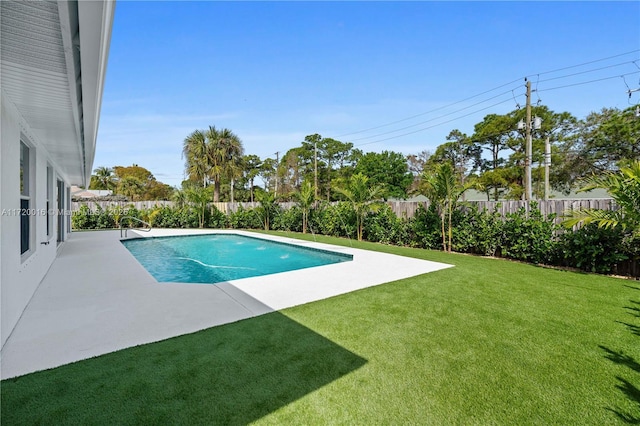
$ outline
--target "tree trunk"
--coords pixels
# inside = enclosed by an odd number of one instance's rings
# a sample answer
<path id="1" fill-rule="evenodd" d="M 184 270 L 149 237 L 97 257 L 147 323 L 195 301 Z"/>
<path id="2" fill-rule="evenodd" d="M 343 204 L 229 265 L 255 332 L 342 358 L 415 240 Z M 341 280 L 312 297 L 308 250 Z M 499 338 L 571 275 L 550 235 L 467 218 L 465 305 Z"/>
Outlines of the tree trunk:
<path id="1" fill-rule="evenodd" d="M 442 239 L 443 249 L 446 253 L 447 249 L 446 239 L 445 224 L 445 211 L 442 211 L 441 215 L 441 229 Z"/>
<path id="2" fill-rule="evenodd" d="M 218 201 L 219 203 L 220 195 L 220 183 L 217 179 L 214 183 L 214 194 L 213 201 L 217 203 Z"/>

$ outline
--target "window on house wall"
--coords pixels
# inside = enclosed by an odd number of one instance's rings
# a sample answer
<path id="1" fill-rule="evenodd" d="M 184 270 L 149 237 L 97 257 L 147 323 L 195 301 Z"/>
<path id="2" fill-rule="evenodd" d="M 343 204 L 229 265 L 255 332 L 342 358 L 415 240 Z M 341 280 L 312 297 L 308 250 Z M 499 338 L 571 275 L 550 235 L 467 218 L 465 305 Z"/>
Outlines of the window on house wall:
<path id="1" fill-rule="evenodd" d="M 52 236 L 53 232 L 53 227 L 52 220 L 53 216 L 52 214 L 53 190 L 53 171 L 52 167 L 48 166 L 47 169 L 47 176 L 46 199 L 46 234 L 48 239 Z"/>
<path id="2" fill-rule="evenodd" d="M 32 169 L 30 160 L 31 154 L 31 150 L 22 140 L 20 143 L 20 215 L 21 255 L 30 250 L 31 246 L 31 213 L 32 196 L 31 191 Z"/>
<path id="3" fill-rule="evenodd" d="M 66 231 L 68 234 L 71 233 L 71 189 L 70 187 L 66 187 L 66 208 L 65 212 L 66 222 Z"/>
<path id="4" fill-rule="evenodd" d="M 58 220 L 57 225 L 57 243 L 64 241 L 64 213 L 64 182 L 58 179 L 57 184 L 57 216 Z"/>

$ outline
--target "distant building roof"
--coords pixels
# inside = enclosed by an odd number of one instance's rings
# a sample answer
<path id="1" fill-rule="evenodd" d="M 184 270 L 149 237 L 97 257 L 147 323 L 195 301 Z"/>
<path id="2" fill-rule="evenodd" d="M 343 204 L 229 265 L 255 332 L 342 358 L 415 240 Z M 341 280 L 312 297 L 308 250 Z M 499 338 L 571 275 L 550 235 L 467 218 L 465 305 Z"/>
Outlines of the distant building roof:
<path id="1" fill-rule="evenodd" d="M 96 190 L 80 188 L 76 186 L 71 186 L 71 193 L 72 197 L 77 198 L 81 198 L 88 199 L 112 195 L 112 190 Z"/>

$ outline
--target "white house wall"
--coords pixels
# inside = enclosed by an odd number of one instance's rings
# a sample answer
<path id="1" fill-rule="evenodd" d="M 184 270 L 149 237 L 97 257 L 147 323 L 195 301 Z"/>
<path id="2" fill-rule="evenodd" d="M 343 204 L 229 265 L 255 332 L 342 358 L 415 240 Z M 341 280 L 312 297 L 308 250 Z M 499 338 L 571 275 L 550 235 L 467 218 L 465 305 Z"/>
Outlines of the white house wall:
<path id="1" fill-rule="evenodd" d="M 50 208 L 55 209 L 55 179 L 63 179 L 41 142 L 33 138 L 31 130 L 10 102 L 3 95 L 2 100 L 0 130 L 1 141 L 0 148 L 0 168 L 2 177 L 0 181 L 0 274 L 0 334 L 2 346 L 6 341 L 22 313 L 56 256 L 57 244 L 57 217 L 52 219 L 50 236 L 47 236 L 47 215 L 42 213 L 47 210 L 47 166 L 52 167 L 54 171 L 54 191 L 52 195 Z M 33 220 L 30 231 L 33 235 L 30 253 L 24 258 L 20 253 L 20 142 L 22 138 L 31 148 L 30 154 L 36 156 L 31 164 L 35 167 L 32 201 L 31 207 L 34 211 Z M 50 244 L 40 244 L 46 241 Z"/>

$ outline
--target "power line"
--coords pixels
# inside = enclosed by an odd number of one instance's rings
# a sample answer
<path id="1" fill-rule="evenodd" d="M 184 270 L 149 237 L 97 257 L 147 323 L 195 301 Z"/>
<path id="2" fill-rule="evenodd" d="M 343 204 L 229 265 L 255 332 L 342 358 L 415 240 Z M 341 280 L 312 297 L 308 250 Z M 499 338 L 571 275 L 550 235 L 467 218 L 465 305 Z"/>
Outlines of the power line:
<path id="1" fill-rule="evenodd" d="M 593 69 L 579 72 L 565 75 L 551 78 L 542 80 L 539 80 L 538 83 L 550 81 L 565 78 L 574 76 L 588 73 L 616 67 L 623 65 L 632 64 L 636 62 L 634 61 L 628 61 L 626 62 L 620 63 L 608 66 Z"/>
<path id="2" fill-rule="evenodd" d="M 520 81 L 520 78 L 512 81 L 483 92 L 472 96 L 432 110 L 421 113 L 402 119 L 391 122 L 377 126 L 348 133 L 342 134 L 335 136 L 338 137 L 347 136 L 355 134 L 363 133 L 371 130 L 375 130 L 380 128 L 385 127 L 402 122 L 444 109 L 448 108 L 455 105 L 459 104 L 499 89 L 501 88 Z"/>
<path id="3" fill-rule="evenodd" d="M 612 76 L 588 81 L 571 84 L 564 85 L 546 89 L 538 90 L 542 92 L 554 90 L 581 85 L 588 84 L 601 81 L 622 77 L 635 74 L 640 74 L 640 71 L 637 71 L 628 73 L 625 74 Z"/>
<path id="4" fill-rule="evenodd" d="M 434 121 L 457 113 L 481 104 L 493 99 L 497 98 L 506 94 L 511 94 L 515 100 L 515 96 L 513 96 L 513 89 L 499 94 L 476 103 L 440 116 L 427 120 L 408 126 L 401 128 L 373 135 L 363 137 L 350 140 L 353 142 L 373 138 L 384 135 L 393 133 L 404 130 Z"/>
<path id="5" fill-rule="evenodd" d="M 636 49 L 631 51 L 611 56 L 575 65 L 560 68 L 553 70 L 535 74 L 531 75 L 541 75 L 548 74 L 569 69 L 575 68 L 594 63 L 600 62 L 611 59 L 635 53 L 640 52 L 640 49 Z"/>
<path id="6" fill-rule="evenodd" d="M 340 134 L 336 136 L 337 138 L 347 136 L 358 134 L 386 127 L 413 119 L 422 116 L 448 108 L 494 91 L 522 80 L 522 77 L 496 87 L 456 102 L 421 113 L 380 125 L 347 133 Z M 620 57 L 640 52 L 640 48 L 627 52 L 578 64 L 530 75 L 529 76 L 550 74 L 556 72 L 579 67 Z M 574 75 L 590 72 L 622 65 L 622 64 L 618 64 L 610 66 L 595 69 L 573 74 Z M 634 61 L 624 62 L 623 64 L 629 63 L 634 63 Z M 536 82 L 546 81 L 553 80 L 551 79 L 547 79 Z M 564 77 L 555 77 L 559 79 Z M 402 130 L 401 128 L 396 131 Z"/>
<path id="7" fill-rule="evenodd" d="M 468 116 L 472 115 L 476 113 L 496 106 L 508 102 L 512 99 L 507 99 L 494 104 L 488 106 L 484 108 L 476 110 L 467 114 L 439 123 L 423 128 L 410 132 L 370 142 L 359 144 L 354 146 L 362 146 L 381 142 L 413 134 L 436 127 L 445 124 L 449 123 Z"/>

